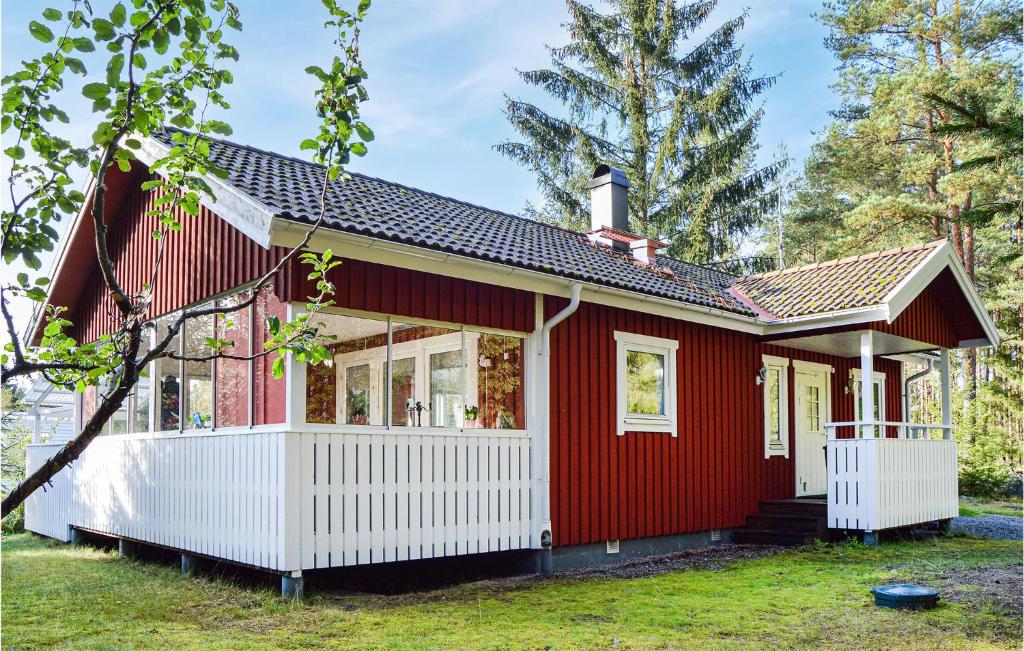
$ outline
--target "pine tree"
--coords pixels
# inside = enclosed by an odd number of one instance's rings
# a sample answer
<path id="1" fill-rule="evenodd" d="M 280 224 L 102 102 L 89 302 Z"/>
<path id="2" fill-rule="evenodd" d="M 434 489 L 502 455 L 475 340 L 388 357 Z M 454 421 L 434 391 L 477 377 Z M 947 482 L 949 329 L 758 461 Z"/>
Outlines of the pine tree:
<path id="1" fill-rule="evenodd" d="M 1022 265 L 1020 120 L 1021 92 L 1021 3 L 1017 0 L 838 0 L 827 2 L 819 19 L 832 30 L 825 44 L 839 60 L 839 80 L 835 87 L 844 101 L 807 161 L 804 176 L 786 217 L 786 250 L 796 252 L 796 262 L 831 258 L 948 237 L 1001 330 L 1001 348 L 962 352 L 955 419 L 969 455 L 988 456 L 1017 471 L 1021 470 L 1021 438 L 1024 433 L 1020 404 L 1024 389 L 1022 334 Z"/>
<path id="2" fill-rule="evenodd" d="M 630 182 L 630 230 L 641 235 L 670 240 L 672 254 L 701 263 L 734 254 L 736 240 L 760 225 L 775 204 L 771 187 L 783 164 L 779 161 L 760 168 L 753 165 L 761 109 L 753 107 L 756 98 L 775 82 L 775 76 L 754 77 L 736 39 L 747 15 L 728 20 L 683 54 L 679 49 L 709 18 L 717 0 L 678 4 L 670 0 L 611 0 L 608 14 L 574 0 L 569 0 L 568 45 L 550 48 L 551 68 L 519 72 L 525 83 L 543 90 L 562 105 L 563 114 L 549 114 L 535 104 L 506 97 L 506 115 L 522 141 L 498 144 L 498 151 L 535 172 L 545 203 L 541 206 L 527 205 L 528 215 L 583 231 L 589 226 L 589 178 L 596 165 L 605 162 L 622 168 Z"/>

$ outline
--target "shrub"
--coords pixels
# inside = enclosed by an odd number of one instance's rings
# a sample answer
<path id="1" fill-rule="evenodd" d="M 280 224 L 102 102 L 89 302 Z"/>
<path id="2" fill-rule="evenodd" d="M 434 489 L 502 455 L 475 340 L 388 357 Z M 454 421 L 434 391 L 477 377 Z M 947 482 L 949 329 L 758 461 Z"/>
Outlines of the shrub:
<path id="1" fill-rule="evenodd" d="M 24 504 L 20 505 L 5 518 L 0 525 L 0 533 L 5 537 L 17 533 L 25 532 L 24 525 Z"/>
<path id="2" fill-rule="evenodd" d="M 959 477 L 959 494 L 977 497 L 993 498 L 1003 495 L 1009 486 L 1013 478 L 1007 470 L 1001 468 L 985 467 L 974 467 L 969 466 L 960 468 Z"/>

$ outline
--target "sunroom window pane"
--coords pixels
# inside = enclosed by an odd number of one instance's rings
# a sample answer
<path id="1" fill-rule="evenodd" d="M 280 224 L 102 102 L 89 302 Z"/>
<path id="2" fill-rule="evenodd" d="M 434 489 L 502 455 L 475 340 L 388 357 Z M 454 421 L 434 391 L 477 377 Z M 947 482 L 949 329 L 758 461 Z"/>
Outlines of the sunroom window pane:
<path id="1" fill-rule="evenodd" d="M 180 361 L 163 357 L 156 361 L 153 381 L 157 383 L 159 403 L 158 422 L 159 430 L 164 431 L 178 430 L 180 426 L 180 406 L 181 394 Z M 157 340 L 161 341 L 167 333 L 168 326 L 173 317 L 163 317 L 157 321 L 156 334 Z M 179 346 L 180 332 L 166 348 L 166 352 L 180 352 Z"/>
<path id="2" fill-rule="evenodd" d="M 523 338 L 492 334 L 481 334 L 477 342 L 476 375 L 475 379 L 477 403 L 466 405 L 466 427 L 505 429 L 525 429 L 524 389 Z M 467 342 L 471 338 L 467 332 Z"/>
<path id="3" fill-rule="evenodd" d="M 212 426 L 213 391 L 212 370 L 212 361 L 186 361 L 185 366 L 186 410 L 188 417 L 185 429 L 198 429 Z M 188 320 L 185 325 L 185 355 L 191 357 L 201 357 L 210 355 L 212 351 L 207 345 L 207 339 L 215 337 L 214 320 L 213 314 Z"/>
<path id="4" fill-rule="evenodd" d="M 429 356 L 430 388 L 430 424 L 436 427 L 462 427 L 464 420 L 463 381 L 463 351 L 459 349 L 450 351 L 434 353 Z"/>
<path id="5" fill-rule="evenodd" d="M 665 398 L 664 383 L 665 359 L 663 355 L 644 351 L 626 350 L 627 414 L 665 416 Z"/>
<path id="6" fill-rule="evenodd" d="M 138 380 L 134 392 L 135 397 L 132 430 L 137 433 L 144 433 L 150 431 L 151 382 L 152 366 L 148 366 Z M 144 331 L 138 355 L 140 357 L 148 353 L 151 348 L 151 339 L 152 331 L 148 329 Z"/>
<path id="7" fill-rule="evenodd" d="M 393 360 L 392 365 L 391 388 L 391 410 L 392 426 L 416 426 L 416 357 L 404 357 Z M 381 370 L 386 372 L 386 363 Z"/>
<path id="8" fill-rule="evenodd" d="M 461 330 L 439 326 L 392 322 L 392 333 L 394 374 L 392 381 L 392 421 L 396 426 L 405 423 L 411 426 L 462 427 L 465 418 L 464 383 L 463 334 Z"/>
<path id="9" fill-rule="evenodd" d="M 368 363 L 350 366 L 345 369 L 345 424 L 365 425 L 370 423 L 371 393 L 370 367 Z"/>
<path id="10" fill-rule="evenodd" d="M 216 395 L 215 406 L 217 427 L 230 427 L 245 426 L 249 424 L 250 362 L 246 360 L 222 358 L 216 362 Z M 251 305 L 247 307 L 216 317 L 216 325 L 219 338 L 233 343 L 223 349 L 223 354 L 244 357 L 250 355 L 250 345 Z M 250 295 L 246 292 L 220 300 L 218 304 L 223 307 L 232 307 L 244 302 Z"/>
<path id="11" fill-rule="evenodd" d="M 311 365 L 306 367 L 306 421 L 310 423 L 377 425 L 384 425 L 383 394 L 384 370 L 387 358 L 387 321 L 324 313 L 315 317 L 314 324 L 332 341 L 328 346 L 333 353 L 332 364 Z"/>

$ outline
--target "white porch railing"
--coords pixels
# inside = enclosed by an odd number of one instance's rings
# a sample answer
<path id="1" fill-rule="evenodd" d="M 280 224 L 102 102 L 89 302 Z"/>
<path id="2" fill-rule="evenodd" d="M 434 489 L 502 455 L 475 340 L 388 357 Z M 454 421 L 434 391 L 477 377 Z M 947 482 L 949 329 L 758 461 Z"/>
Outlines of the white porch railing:
<path id="1" fill-rule="evenodd" d="M 286 571 L 526 548 L 532 547 L 530 511 L 530 435 L 522 432 L 298 432 L 245 430 L 165 435 L 117 435 L 97 438 L 71 467 L 61 470 L 46 491 L 36 491 L 26 502 L 26 529 L 68 541 L 71 526 L 269 569 Z M 28 448 L 27 465 L 30 472 L 55 453 L 61 445 L 34 445 Z"/>
<path id="2" fill-rule="evenodd" d="M 869 532 L 951 518 L 958 515 L 957 451 L 955 442 L 948 437 L 950 426 L 879 421 L 827 423 L 826 459 L 828 483 L 828 524 L 829 528 L 859 530 Z M 861 432 L 880 431 L 893 426 L 900 434 L 900 438 L 836 438 L 837 432 L 845 428 Z M 933 440 L 924 434 L 941 430 L 945 438 Z"/>

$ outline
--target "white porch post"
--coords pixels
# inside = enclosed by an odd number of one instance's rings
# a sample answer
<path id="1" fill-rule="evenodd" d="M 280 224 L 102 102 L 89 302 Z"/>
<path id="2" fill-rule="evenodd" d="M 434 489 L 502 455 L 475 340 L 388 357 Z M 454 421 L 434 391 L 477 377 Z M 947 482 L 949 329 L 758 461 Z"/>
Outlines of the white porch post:
<path id="1" fill-rule="evenodd" d="M 861 422 L 872 421 L 874 412 L 873 387 L 873 333 L 869 331 L 863 331 L 860 340 L 861 364 L 861 385 L 860 392 L 862 415 Z M 861 427 L 861 438 L 872 438 L 875 430 L 870 424 Z"/>
<path id="2" fill-rule="evenodd" d="M 33 424 L 32 443 L 37 444 L 41 443 L 41 415 L 34 407 L 31 413 L 34 421 Z"/>
<path id="3" fill-rule="evenodd" d="M 305 424 L 306 412 L 306 364 L 298 361 L 292 353 L 288 352 L 286 356 L 286 372 L 285 376 L 286 390 L 286 424 L 289 429 L 294 429 Z M 287 305 L 287 317 L 290 322 L 306 311 L 304 304 L 292 302 Z"/>
<path id="4" fill-rule="evenodd" d="M 942 424 L 947 427 L 943 431 L 943 437 L 946 439 L 952 439 L 952 433 L 951 426 L 952 422 L 951 399 L 951 380 L 949 351 L 945 348 L 940 348 L 939 353 L 940 359 L 939 363 L 941 392 L 941 406 Z"/>

